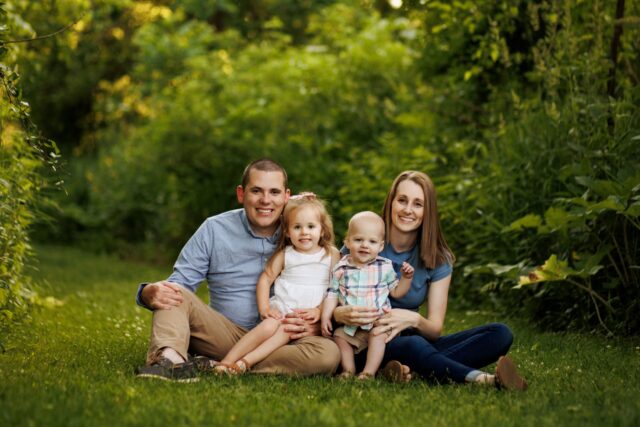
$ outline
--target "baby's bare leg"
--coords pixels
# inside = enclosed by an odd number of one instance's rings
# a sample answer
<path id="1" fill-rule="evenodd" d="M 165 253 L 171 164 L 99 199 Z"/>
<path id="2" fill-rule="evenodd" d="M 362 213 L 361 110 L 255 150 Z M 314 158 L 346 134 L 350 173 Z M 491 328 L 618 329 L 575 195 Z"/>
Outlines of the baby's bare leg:
<path id="1" fill-rule="evenodd" d="M 379 335 L 375 335 L 369 332 L 368 341 L 367 360 L 364 368 L 362 372 L 374 376 L 379 368 L 385 353 L 385 341 L 386 335 L 383 334 Z"/>
<path id="2" fill-rule="evenodd" d="M 230 365 L 236 362 L 240 359 L 244 357 L 249 353 L 253 351 L 275 334 L 280 325 L 280 321 L 270 318 L 264 320 L 257 326 L 242 337 L 233 347 L 220 363 L 223 365 Z"/>
<path id="3" fill-rule="evenodd" d="M 342 371 L 343 372 L 355 373 L 355 369 L 354 352 L 352 346 L 348 342 L 341 338 L 336 336 L 334 339 L 340 350 Z"/>

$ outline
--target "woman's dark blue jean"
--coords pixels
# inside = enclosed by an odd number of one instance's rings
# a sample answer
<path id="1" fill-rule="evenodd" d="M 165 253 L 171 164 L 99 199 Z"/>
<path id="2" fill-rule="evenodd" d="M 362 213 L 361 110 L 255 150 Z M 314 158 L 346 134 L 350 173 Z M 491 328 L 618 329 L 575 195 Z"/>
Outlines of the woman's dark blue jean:
<path id="1" fill-rule="evenodd" d="M 506 355 L 513 341 L 513 335 L 511 331 L 506 325 L 499 323 L 492 323 L 449 335 L 443 336 L 432 342 L 417 334 L 404 334 L 397 337 L 387 344 L 382 367 L 390 360 L 397 360 L 410 367 L 412 371 L 427 379 L 443 382 L 452 381 L 462 383 L 470 372 L 480 369 L 496 361 L 501 355 Z M 366 359 L 366 350 L 358 354 L 357 362 L 359 366 L 363 366 Z"/>

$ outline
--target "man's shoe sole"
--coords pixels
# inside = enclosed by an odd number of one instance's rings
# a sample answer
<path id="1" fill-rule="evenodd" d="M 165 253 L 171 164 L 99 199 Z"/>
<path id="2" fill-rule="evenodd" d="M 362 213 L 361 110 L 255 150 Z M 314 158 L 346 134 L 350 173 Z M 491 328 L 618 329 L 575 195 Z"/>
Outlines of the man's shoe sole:
<path id="1" fill-rule="evenodd" d="M 136 375 L 139 378 L 148 378 L 159 379 L 165 381 L 178 382 L 183 383 L 187 383 L 198 382 L 199 378 L 198 377 L 188 378 L 184 378 L 180 379 L 176 378 L 171 378 L 161 375 L 157 374 L 145 373 L 140 373 Z"/>

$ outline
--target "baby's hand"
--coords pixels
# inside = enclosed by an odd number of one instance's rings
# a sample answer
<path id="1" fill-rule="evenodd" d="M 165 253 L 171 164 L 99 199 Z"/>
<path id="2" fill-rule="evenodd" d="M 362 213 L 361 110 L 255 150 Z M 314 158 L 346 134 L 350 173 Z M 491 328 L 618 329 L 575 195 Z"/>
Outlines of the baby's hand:
<path id="1" fill-rule="evenodd" d="M 332 335 L 332 324 L 331 319 L 323 319 L 321 323 L 321 332 L 324 337 L 331 337 Z"/>
<path id="2" fill-rule="evenodd" d="M 315 307 L 317 308 L 299 310 L 299 313 L 303 319 L 304 319 L 310 323 L 316 323 L 320 318 L 321 313 L 319 308 Z"/>
<path id="3" fill-rule="evenodd" d="M 411 279 L 413 277 L 414 273 L 414 267 L 412 267 L 409 263 L 405 262 L 403 262 L 403 263 L 400 270 L 401 270 L 401 274 L 403 278 Z"/>
<path id="4" fill-rule="evenodd" d="M 261 319 L 263 320 L 267 318 L 272 318 L 277 320 L 281 320 L 283 318 L 282 314 L 279 310 L 269 307 L 269 309 L 264 311 L 260 313 Z"/>

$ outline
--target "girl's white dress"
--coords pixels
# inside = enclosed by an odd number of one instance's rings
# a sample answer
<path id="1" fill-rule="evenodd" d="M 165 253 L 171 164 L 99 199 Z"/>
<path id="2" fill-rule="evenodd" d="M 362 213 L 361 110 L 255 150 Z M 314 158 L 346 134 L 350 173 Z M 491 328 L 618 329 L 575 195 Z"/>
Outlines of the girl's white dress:
<path id="1" fill-rule="evenodd" d="M 299 253 L 291 246 L 286 246 L 284 253 L 284 268 L 274 283 L 274 295 L 270 300 L 270 305 L 284 314 L 290 313 L 294 309 L 314 308 L 320 305 L 326 294 L 329 285 L 331 258 L 324 248 L 316 253 L 310 254 Z"/>

